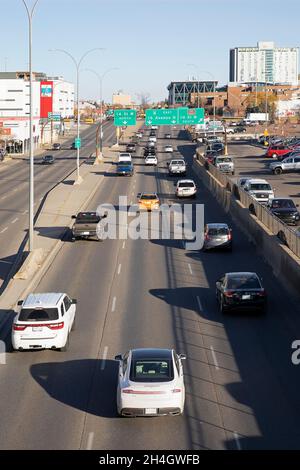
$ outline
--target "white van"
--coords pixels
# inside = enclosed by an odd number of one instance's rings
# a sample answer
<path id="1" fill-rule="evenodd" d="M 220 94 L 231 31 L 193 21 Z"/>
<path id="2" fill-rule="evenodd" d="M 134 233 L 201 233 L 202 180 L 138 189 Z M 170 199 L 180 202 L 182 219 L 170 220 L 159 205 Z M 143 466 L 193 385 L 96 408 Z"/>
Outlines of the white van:
<path id="1" fill-rule="evenodd" d="M 120 152 L 119 155 L 118 163 L 131 163 L 132 161 L 132 157 L 130 153 L 126 152 Z"/>

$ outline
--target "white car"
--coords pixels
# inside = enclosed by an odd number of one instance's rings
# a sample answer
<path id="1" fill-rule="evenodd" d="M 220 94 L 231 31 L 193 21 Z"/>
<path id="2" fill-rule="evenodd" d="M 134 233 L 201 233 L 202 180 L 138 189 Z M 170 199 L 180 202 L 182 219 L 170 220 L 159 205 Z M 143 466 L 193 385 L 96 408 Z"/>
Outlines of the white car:
<path id="1" fill-rule="evenodd" d="M 182 180 L 179 180 L 176 184 L 175 182 L 176 188 L 175 195 L 178 197 L 195 197 L 197 192 L 197 188 L 195 182 L 191 179 L 186 179 Z"/>
<path id="2" fill-rule="evenodd" d="M 157 159 L 156 155 L 147 155 L 149 156 L 145 157 L 145 165 L 154 165 L 156 166 L 158 162 Z"/>
<path id="3" fill-rule="evenodd" d="M 172 145 L 166 145 L 165 148 L 165 152 L 168 153 L 172 153 L 173 152 L 173 148 Z"/>
<path id="4" fill-rule="evenodd" d="M 158 128 L 158 126 L 156 125 L 152 125 L 151 128 L 151 130 L 157 130 Z"/>
<path id="5" fill-rule="evenodd" d="M 166 349 L 136 349 L 129 351 L 122 355 L 118 355 L 114 358 L 119 361 L 119 369 L 117 393 L 117 409 L 119 415 L 128 417 L 143 416 L 181 415 L 184 411 L 185 393 L 182 360 L 186 359 L 186 356 L 182 354 L 178 355 L 174 350 Z"/>
<path id="6" fill-rule="evenodd" d="M 141 138 L 143 137 L 143 133 L 141 132 L 137 132 L 136 135 L 136 137 Z"/>
<path id="7" fill-rule="evenodd" d="M 14 319 L 12 327 L 12 346 L 14 350 L 51 349 L 58 349 L 65 352 L 68 348 L 70 331 L 75 327 L 76 300 L 72 299 L 65 293 L 41 293 L 39 294 L 29 294 L 24 301 L 19 301 L 17 305 L 21 307 L 19 312 Z"/>
<path id="8" fill-rule="evenodd" d="M 121 163 L 131 163 L 132 161 L 132 157 L 130 153 L 126 152 L 120 152 L 119 155 L 118 162 Z"/>
<path id="9" fill-rule="evenodd" d="M 156 136 L 150 136 L 148 140 L 148 142 L 154 142 L 154 144 L 157 140 Z"/>
<path id="10" fill-rule="evenodd" d="M 276 191 L 274 190 L 273 190 L 271 185 L 266 180 L 262 179 L 247 179 L 243 187 L 244 190 L 250 195 L 258 202 L 262 204 L 268 204 L 275 196 L 274 192 Z"/>

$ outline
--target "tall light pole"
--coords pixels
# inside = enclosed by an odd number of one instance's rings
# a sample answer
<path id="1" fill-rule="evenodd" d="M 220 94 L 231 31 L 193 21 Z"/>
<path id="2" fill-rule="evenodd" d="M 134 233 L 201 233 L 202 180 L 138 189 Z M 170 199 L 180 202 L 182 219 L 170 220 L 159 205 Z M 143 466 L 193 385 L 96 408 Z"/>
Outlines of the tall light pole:
<path id="1" fill-rule="evenodd" d="M 34 248 L 34 185 L 34 160 L 33 137 L 33 108 L 32 95 L 33 97 L 32 88 L 32 26 L 32 22 L 35 8 L 39 0 L 35 0 L 35 1 L 31 9 L 27 6 L 26 0 L 22 0 L 26 10 L 28 18 L 29 36 L 29 72 L 30 76 L 29 95 L 30 116 L 29 121 L 29 132 L 30 136 L 29 149 L 29 157 L 30 161 L 29 168 L 29 248 L 29 252 L 32 252 Z"/>
<path id="2" fill-rule="evenodd" d="M 100 124 L 98 130 L 97 128 L 96 143 L 96 158 L 95 162 L 98 163 L 102 160 L 103 156 L 103 104 L 102 106 L 103 98 L 103 80 L 106 75 L 110 72 L 115 70 L 119 70 L 119 68 L 115 67 L 108 69 L 101 75 L 99 73 L 92 69 L 85 69 L 85 70 L 90 72 L 97 76 L 97 77 L 99 81 L 99 88 L 100 94 L 99 92 L 100 100 Z M 97 139 L 99 132 L 97 131 L 100 131 L 100 155 L 98 152 L 98 137 Z"/>
<path id="3" fill-rule="evenodd" d="M 199 83 L 199 79 L 200 73 L 205 73 L 211 76 L 211 77 L 213 81 L 213 126 L 214 124 L 213 130 L 214 136 L 215 134 L 215 127 L 216 115 L 215 96 L 215 78 L 211 72 L 207 71 L 199 70 L 199 68 L 196 64 L 192 63 L 186 65 L 195 67 L 198 72 L 198 83 Z M 199 91 L 199 85 L 198 86 L 198 93 Z M 199 92 L 198 95 L 199 97 Z"/>
<path id="4" fill-rule="evenodd" d="M 61 52 L 65 54 L 70 57 L 74 64 L 76 69 L 76 80 L 77 102 L 77 142 L 79 142 L 80 136 L 80 124 L 79 101 L 79 74 L 80 66 L 84 58 L 90 53 L 97 50 L 104 50 L 104 48 L 92 48 L 83 54 L 79 60 L 79 61 L 76 60 L 72 54 L 71 54 L 67 51 L 63 49 L 54 49 L 49 51 L 54 52 Z M 77 147 L 77 179 L 74 184 L 80 184 L 82 180 L 81 176 L 80 175 L 80 148 L 78 144 Z"/>

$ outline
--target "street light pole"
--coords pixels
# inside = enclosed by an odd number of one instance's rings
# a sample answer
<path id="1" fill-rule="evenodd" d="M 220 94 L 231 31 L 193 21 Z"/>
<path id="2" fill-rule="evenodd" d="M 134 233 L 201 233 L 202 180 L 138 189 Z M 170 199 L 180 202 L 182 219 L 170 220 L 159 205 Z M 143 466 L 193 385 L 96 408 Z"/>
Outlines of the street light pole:
<path id="1" fill-rule="evenodd" d="M 199 69 L 197 65 L 193 63 L 192 64 L 188 64 L 186 65 L 195 67 L 198 72 L 198 78 L 200 75 L 200 73 L 205 73 L 211 76 L 211 77 L 213 81 L 213 122 L 214 126 L 213 127 L 213 132 L 215 136 L 215 120 L 216 114 L 215 95 L 215 91 L 216 93 L 215 86 L 215 79 L 212 73 L 208 71 L 199 71 Z M 198 87 L 198 91 L 199 91 L 199 85 Z M 199 93 L 198 92 L 198 97 L 199 97 Z M 199 80 L 198 83 L 200 83 Z"/>
<path id="2" fill-rule="evenodd" d="M 73 62 L 75 66 L 76 70 L 76 78 L 77 100 L 77 141 L 79 141 L 80 137 L 80 123 L 79 100 L 79 76 L 80 66 L 84 58 L 90 53 L 97 50 L 104 50 L 104 48 L 94 48 L 89 50 L 81 56 L 80 60 L 76 62 L 76 60 L 72 54 L 63 49 L 59 49 L 49 50 L 52 52 L 61 52 L 69 56 Z M 80 175 L 80 148 L 78 144 L 77 149 L 77 179 L 74 184 L 80 184 L 82 180 L 81 176 Z"/>
<path id="3" fill-rule="evenodd" d="M 34 4 L 30 10 L 26 2 L 26 0 L 22 0 L 26 10 L 28 18 L 29 36 L 29 73 L 30 77 L 29 96 L 30 115 L 29 124 L 29 138 L 29 158 L 30 162 L 29 167 L 29 229 L 28 233 L 29 239 L 29 252 L 32 252 L 34 248 L 34 160 L 33 137 L 33 108 L 32 95 L 33 97 L 32 88 L 32 46 L 32 23 L 34 11 L 37 4 L 39 0 L 35 0 Z"/>

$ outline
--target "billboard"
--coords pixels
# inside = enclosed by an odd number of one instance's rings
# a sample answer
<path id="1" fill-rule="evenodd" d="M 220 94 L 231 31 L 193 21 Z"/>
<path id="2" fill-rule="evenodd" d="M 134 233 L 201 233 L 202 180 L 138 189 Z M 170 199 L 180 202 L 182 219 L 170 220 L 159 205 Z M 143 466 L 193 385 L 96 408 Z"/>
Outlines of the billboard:
<path id="1" fill-rule="evenodd" d="M 51 113 L 53 109 L 53 81 L 41 81 L 40 86 L 40 118 L 48 118 L 48 113 L 50 112 Z"/>

